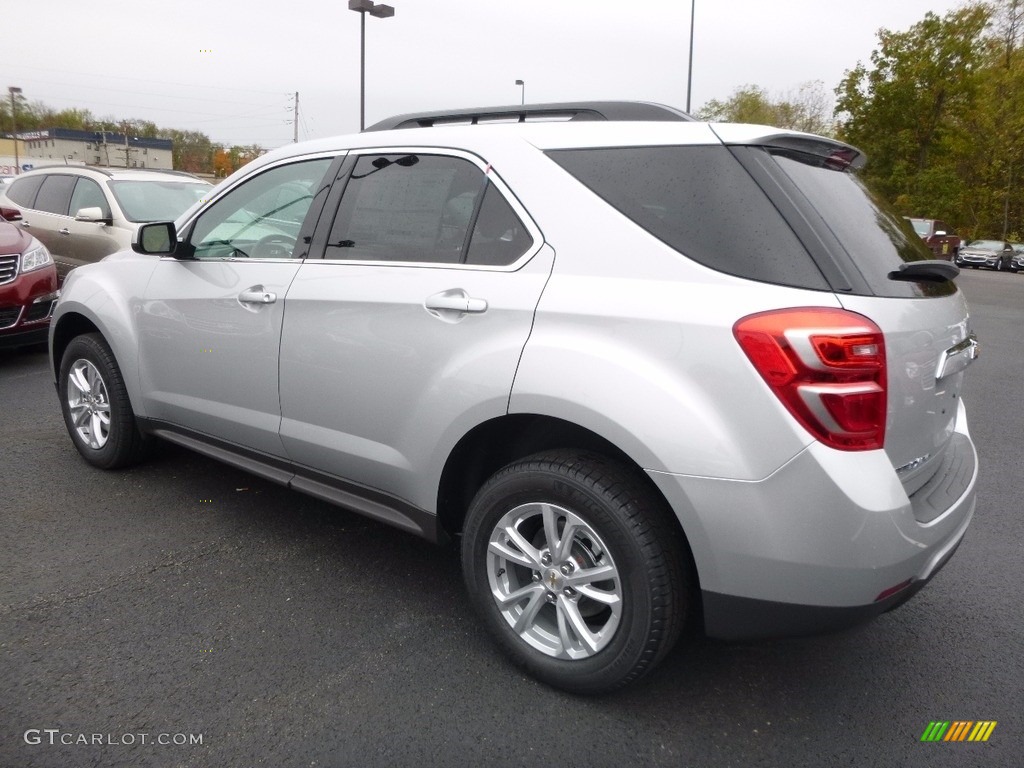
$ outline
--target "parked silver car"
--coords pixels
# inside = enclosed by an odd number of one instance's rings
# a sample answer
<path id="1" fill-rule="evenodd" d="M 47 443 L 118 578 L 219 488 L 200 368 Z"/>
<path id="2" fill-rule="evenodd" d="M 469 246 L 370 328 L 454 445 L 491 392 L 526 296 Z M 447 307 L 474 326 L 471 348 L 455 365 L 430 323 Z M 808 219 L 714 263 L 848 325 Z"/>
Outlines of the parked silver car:
<path id="1" fill-rule="evenodd" d="M 212 185 L 190 174 L 142 169 L 99 168 L 86 166 L 52 166 L 25 172 L 0 189 L 0 209 L 20 212 L 19 226 L 42 241 L 52 253 L 61 280 L 75 267 L 98 261 L 111 253 L 130 248 L 133 236 L 141 223 L 174 219 L 208 195 Z"/>
<path id="2" fill-rule="evenodd" d="M 651 670 L 676 642 L 685 623 L 699 619 L 710 636 L 731 639 L 823 631 L 851 625 L 898 606 L 931 579 L 959 546 L 974 512 L 977 461 L 961 398 L 964 375 L 977 350 L 955 265 L 935 259 L 904 219 L 879 206 L 856 177 L 862 155 L 837 141 L 757 126 L 698 123 L 671 109 L 641 103 L 544 105 L 398 117 L 358 135 L 293 144 L 263 156 L 226 180 L 206 204 L 174 222 L 144 225 L 131 251 L 71 273 L 52 322 L 51 360 L 65 422 L 77 451 L 98 468 L 121 468 L 139 460 L 159 437 L 435 541 L 460 541 L 466 586 L 483 622 L 516 661 L 549 684 L 586 694 L 622 686 Z"/>
<path id="3" fill-rule="evenodd" d="M 1015 253 L 1011 245 L 1004 241 L 975 239 L 963 244 L 955 259 L 957 265 L 975 268 L 984 266 L 999 271 L 1011 268 L 1011 261 Z"/>
<path id="4" fill-rule="evenodd" d="M 1010 260 L 1009 269 L 1014 272 L 1017 272 L 1024 269 L 1024 243 L 1011 243 L 1014 253 Z"/>

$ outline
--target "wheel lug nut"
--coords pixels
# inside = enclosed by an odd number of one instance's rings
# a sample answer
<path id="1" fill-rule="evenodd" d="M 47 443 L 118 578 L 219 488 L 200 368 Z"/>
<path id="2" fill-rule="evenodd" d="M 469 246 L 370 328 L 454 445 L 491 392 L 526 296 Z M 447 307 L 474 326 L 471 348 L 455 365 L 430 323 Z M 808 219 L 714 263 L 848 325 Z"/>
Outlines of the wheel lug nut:
<path id="1" fill-rule="evenodd" d="M 550 553 L 545 552 L 541 557 L 541 563 L 546 566 L 550 565 L 552 561 L 552 557 L 551 557 Z"/>
<path id="2" fill-rule="evenodd" d="M 575 590 L 571 587 L 567 587 L 563 590 L 563 594 L 567 597 L 572 597 L 576 594 Z"/>
<path id="3" fill-rule="evenodd" d="M 561 571 L 563 575 L 569 575 L 573 570 L 571 566 L 567 563 L 561 566 Z"/>
<path id="4" fill-rule="evenodd" d="M 538 582 L 541 580 L 541 576 L 539 572 L 534 572 L 532 578 L 533 582 Z"/>

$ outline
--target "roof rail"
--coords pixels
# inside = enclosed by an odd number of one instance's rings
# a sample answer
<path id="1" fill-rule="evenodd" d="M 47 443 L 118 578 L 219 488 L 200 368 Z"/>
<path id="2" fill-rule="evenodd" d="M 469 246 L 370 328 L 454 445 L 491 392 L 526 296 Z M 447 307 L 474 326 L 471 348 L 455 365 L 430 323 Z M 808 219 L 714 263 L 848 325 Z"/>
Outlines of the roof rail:
<path id="1" fill-rule="evenodd" d="M 112 177 L 116 173 L 121 172 L 158 173 L 179 176 L 203 181 L 204 179 L 190 172 L 173 169 L 166 169 L 151 167 L 134 167 L 128 168 L 120 166 L 104 166 L 86 165 L 85 167 Z"/>
<path id="2" fill-rule="evenodd" d="M 691 116 L 675 108 L 649 102 L 609 101 L 574 102 L 505 106 L 404 114 L 385 119 L 365 129 L 366 132 L 406 128 L 427 127 L 494 122 L 519 122 L 555 120 L 626 121 L 694 121 Z"/>

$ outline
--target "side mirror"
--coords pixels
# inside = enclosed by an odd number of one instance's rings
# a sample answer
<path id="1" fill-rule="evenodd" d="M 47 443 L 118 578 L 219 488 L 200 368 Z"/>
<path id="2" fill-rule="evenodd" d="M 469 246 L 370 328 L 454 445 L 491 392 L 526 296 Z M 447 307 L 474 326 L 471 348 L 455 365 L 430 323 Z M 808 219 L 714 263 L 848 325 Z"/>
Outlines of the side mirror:
<path id="1" fill-rule="evenodd" d="M 141 225 L 133 237 L 132 248 L 137 253 L 156 255 L 172 255 L 177 247 L 177 235 L 175 226 L 173 222 L 156 222 Z"/>
<path id="2" fill-rule="evenodd" d="M 86 207 L 78 210 L 75 215 L 75 221 L 86 222 L 95 222 L 107 224 L 112 224 L 111 217 L 106 216 L 100 207 Z"/>

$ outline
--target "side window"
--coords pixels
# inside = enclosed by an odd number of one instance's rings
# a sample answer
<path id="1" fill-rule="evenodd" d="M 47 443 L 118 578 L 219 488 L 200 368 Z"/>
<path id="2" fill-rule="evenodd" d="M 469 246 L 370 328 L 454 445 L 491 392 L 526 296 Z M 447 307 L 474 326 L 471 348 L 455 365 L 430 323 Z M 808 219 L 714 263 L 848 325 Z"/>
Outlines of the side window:
<path id="1" fill-rule="evenodd" d="M 35 202 L 35 208 L 38 210 L 67 216 L 70 197 L 77 177 L 66 175 L 55 174 L 46 176 L 41 186 Z"/>
<path id="2" fill-rule="evenodd" d="M 195 258 L 208 259 L 236 257 L 259 258 L 289 258 L 293 256 L 300 228 L 333 158 L 321 158 L 274 167 L 247 180 L 210 206 L 197 220 L 190 236 Z"/>
<path id="3" fill-rule="evenodd" d="M 486 184 L 486 177 L 473 163 L 460 158 L 420 154 L 364 155 L 358 159 L 346 187 L 329 235 L 325 259 L 408 262 L 459 263 L 464 261 L 467 239 Z"/>
<path id="4" fill-rule="evenodd" d="M 100 208 L 104 217 L 111 218 L 109 206 L 99 185 L 91 179 L 79 178 L 72 193 L 69 211 L 71 216 L 75 216 L 80 209 L 93 207 Z"/>
<path id="5" fill-rule="evenodd" d="M 466 260 L 466 264 L 496 266 L 511 265 L 533 245 L 533 239 L 523 223 L 497 188 L 492 184 L 488 184 L 475 222 Z"/>
<path id="6" fill-rule="evenodd" d="M 27 208 L 35 208 L 34 203 L 37 193 L 45 176 L 34 176 L 30 177 L 17 179 L 13 182 L 7 192 L 7 196 L 16 203 Z"/>

